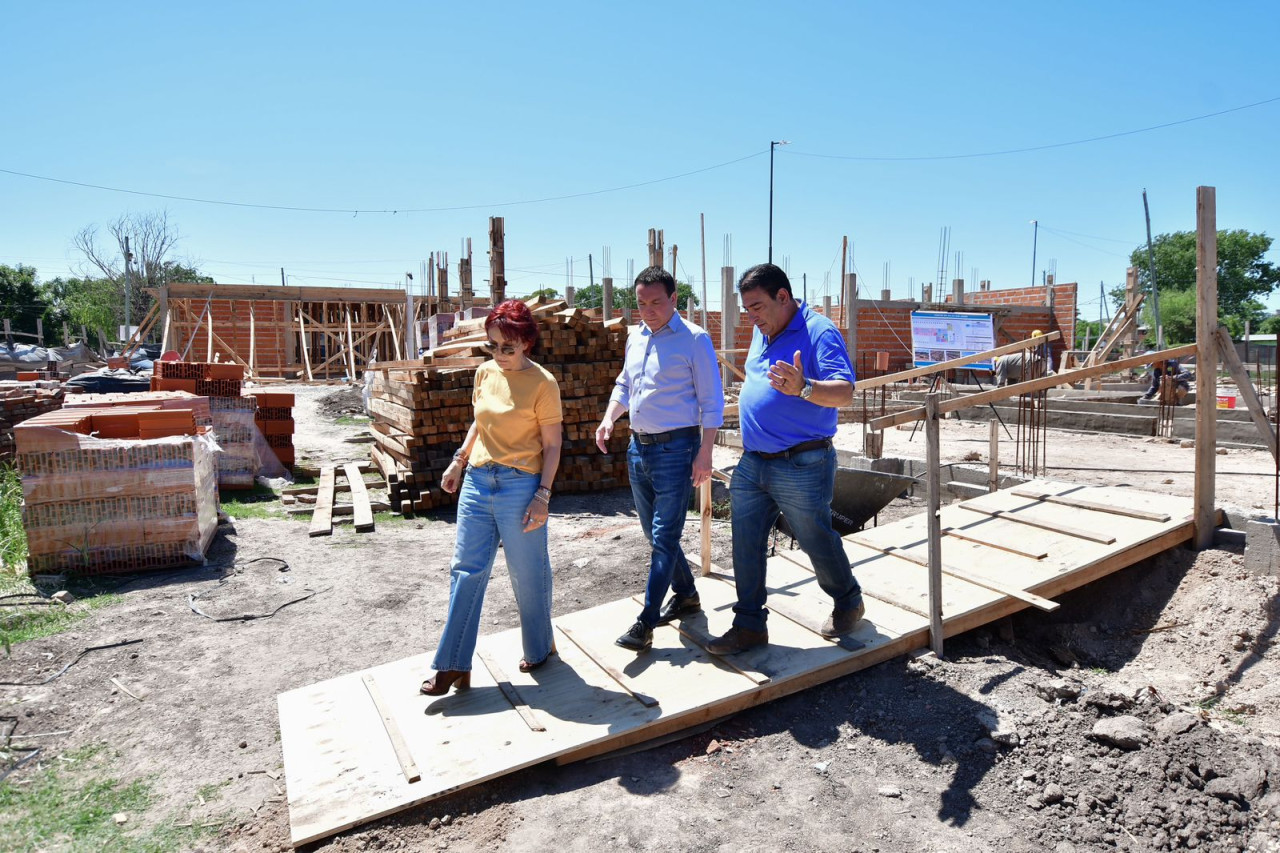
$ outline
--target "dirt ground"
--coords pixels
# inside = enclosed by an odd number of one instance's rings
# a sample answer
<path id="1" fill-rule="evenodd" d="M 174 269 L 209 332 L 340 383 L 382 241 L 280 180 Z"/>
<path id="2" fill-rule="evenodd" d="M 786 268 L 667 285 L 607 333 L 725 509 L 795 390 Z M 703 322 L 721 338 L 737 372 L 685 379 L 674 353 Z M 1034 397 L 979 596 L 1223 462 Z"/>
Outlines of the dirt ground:
<path id="1" fill-rule="evenodd" d="M 910 853 L 917 851 L 1280 850 L 1280 581 L 1247 575 L 1237 550 L 1173 550 L 1066 596 L 1056 613 L 1027 612 L 948 641 L 945 661 L 898 659 L 747 712 L 654 748 L 564 767 L 538 766 L 344 833 L 312 850 L 796 850 Z M 373 534 L 338 525 L 332 537 L 308 538 L 304 523 L 284 518 L 234 519 L 221 526 L 207 566 L 132 579 L 119 588 L 122 602 L 96 611 L 63 634 L 22 644 L 0 663 L 0 681 L 39 681 L 88 647 L 138 639 L 134 645 L 93 652 L 47 686 L 0 689 L 1 713 L 19 715 L 21 736 L 46 733 L 42 762 L 89 743 L 107 743 L 118 755 L 113 771 L 122 778 L 152 778 L 162 796 L 143 820 L 224 821 L 204 850 L 289 849 L 276 694 L 433 647 L 444 621 L 454 529 L 450 513 L 429 518 L 381 520 Z M 641 591 L 647 551 L 626 490 L 600 495 L 555 497 L 551 530 L 556 616 Z M 1192 450 L 1138 438 L 1050 433 L 1050 476 L 1191 495 Z M 368 445 L 346 442 L 363 428 L 333 424 L 345 402 L 321 402 L 334 388 L 296 386 L 299 457 L 326 462 L 366 458 Z M 1272 461 L 1261 452 L 1234 451 L 1217 458 L 1219 503 L 1269 515 Z M 986 424 L 944 422 L 943 461 L 986 456 Z M 515 627 L 518 614 L 499 559 L 480 626 L 485 633 Z M 885 455 L 924 456 L 923 437 L 896 430 L 887 434 Z M 714 558 L 728 560 L 728 523 L 715 522 Z M 890 506 L 880 522 L 922 510 L 918 497 Z M 840 445 L 860 448 L 860 426 L 841 427 Z M 732 465 L 737 453 L 717 447 L 716 466 Z M 686 527 L 686 549 L 697 551 L 696 523 Z M 39 771 L 36 761 L 13 778 Z"/>

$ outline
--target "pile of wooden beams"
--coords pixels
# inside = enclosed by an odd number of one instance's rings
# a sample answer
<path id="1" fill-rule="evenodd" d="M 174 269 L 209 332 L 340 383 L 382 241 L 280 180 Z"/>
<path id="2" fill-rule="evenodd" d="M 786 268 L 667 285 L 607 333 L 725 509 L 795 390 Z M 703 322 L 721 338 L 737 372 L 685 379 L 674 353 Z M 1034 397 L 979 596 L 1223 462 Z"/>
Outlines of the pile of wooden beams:
<path id="1" fill-rule="evenodd" d="M 392 508 L 406 515 L 454 503 L 455 497 L 440 489 L 440 479 L 471 424 L 475 367 L 482 363 L 483 319 L 462 322 L 450 330 L 452 341 L 417 361 L 375 365 L 370 411 L 374 441 L 373 460 L 387 480 Z M 532 356 L 560 382 L 564 422 L 564 442 L 556 488 L 558 492 L 599 491 L 628 484 L 625 451 L 630 436 L 625 422 L 617 425 L 606 454 L 600 454 L 593 437 L 622 364 L 627 331 L 621 319 L 601 323 L 579 310 L 565 309 L 562 302 L 530 304 L 540 326 L 538 346 Z"/>
<path id="2" fill-rule="evenodd" d="M 133 572 L 202 560 L 217 527 L 216 445 L 198 422 L 203 397 L 127 403 L 114 401 L 65 408 L 34 417 L 15 427 L 18 469 L 22 472 L 23 522 L 28 541 L 28 568 L 31 575 L 55 572 L 86 574 Z"/>

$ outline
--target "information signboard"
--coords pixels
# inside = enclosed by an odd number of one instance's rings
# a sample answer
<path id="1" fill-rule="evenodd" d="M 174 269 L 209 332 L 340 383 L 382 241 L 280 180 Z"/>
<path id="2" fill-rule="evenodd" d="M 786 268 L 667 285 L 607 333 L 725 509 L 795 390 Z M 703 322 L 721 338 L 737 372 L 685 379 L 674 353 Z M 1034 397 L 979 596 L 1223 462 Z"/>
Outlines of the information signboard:
<path id="1" fill-rule="evenodd" d="M 991 314 L 958 312 L 914 311 L 910 315 L 914 367 L 923 367 L 989 350 L 995 348 L 993 318 Z M 994 369 L 993 363 L 988 360 L 965 365 L 964 369 L 989 371 Z"/>

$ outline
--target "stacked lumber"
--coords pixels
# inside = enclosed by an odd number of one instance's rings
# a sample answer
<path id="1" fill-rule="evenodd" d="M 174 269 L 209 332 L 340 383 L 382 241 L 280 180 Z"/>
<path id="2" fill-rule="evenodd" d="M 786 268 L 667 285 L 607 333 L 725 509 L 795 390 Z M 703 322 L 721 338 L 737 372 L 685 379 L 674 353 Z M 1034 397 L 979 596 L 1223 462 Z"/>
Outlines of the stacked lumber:
<path id="1" fill-rule="evenodd" d="M 202 561 L 217 528 L 216 444 L 197 421 L 200 398 L 188 398 L 186 408 L 174 402 L 159 401 L 66 408 L 36 416 L 15 427 L 16 463 L 22 475 L 23 522 L 28 542 L 28 570 L 32 575 L 46 573 L 101 574 L 131 572 Z"/>
<path id="2" fill-rule="evenodd" d="M 460 323 L 445 335 L 453 340 L 429 353 L 420 361 L 375 365 L 369 405 L 374 439 L 373 460 L 387 480 L 392 508 L 406 515 L 452 504 L 457 496 L 444 492 L 439 482 L 471 423 L 475 366 L 482 361 L 483 319 Z M 626 452 L 629 435 L 626 423 L 619 423 L 604 455 L 595 445 L 594 431 L 607 405 L 625 350 L 626 328 L 620 319 L 605 324 L 559 302 L 530 306 L 539 323 L 539 344 L 532 357 L 555 377 L 560 386 L 564 417 L 561 461 L 555 489 L 562 493 L 598 491 L 627 485 Z"/>
<path id="3" fill-rule="evenodd" d="M 266 444 L 282 465 L 292 470 L 295 460 L 293 438 L 296 428 L 292 410 L 295 402 L 293 393 L 280 393 L 254 392 L 246 395 L 256 400 L 255 423 L 266 440 Z"/>
<path id="4" fill-rule="evenodd" d="M 254 398 L 243 396 L 243 366 L 237 364 L 167 361 L 159 361 L 155 364 L 151 385 L 153 391 L 182 391 L 209 398 L 215 437 L 222 451 L 217 458 L 218 484 L 223 489 L 252 489 L 262 463 L 260 432 L 255 421 L 257 403 Z"/>
<path id="5" fill-rule="evenodd" d="M 15 445 L 13 431 L 14 426 L 36 416 L 62 407 L 65 395 L 59 383 L 45 383 L 56 387 L 50 388 L 33 387 L 28 383 L 7 382 L 0 384 L 0 459 L 11 459 L 15 451 Z"/>

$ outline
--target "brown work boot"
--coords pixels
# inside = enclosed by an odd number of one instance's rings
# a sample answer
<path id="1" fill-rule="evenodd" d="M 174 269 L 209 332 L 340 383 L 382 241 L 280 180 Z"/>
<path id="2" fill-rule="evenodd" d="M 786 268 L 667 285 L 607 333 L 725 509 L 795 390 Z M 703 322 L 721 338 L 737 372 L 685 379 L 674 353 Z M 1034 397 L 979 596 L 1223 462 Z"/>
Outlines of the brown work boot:
<path id="1" fill-rule="evenodd" d="M 758 631 L 740 628 L 734 625 L 725 635 L 711 640 L 706 647 L 707 651 L 718 656 L 732 655 L 758 646 L 767 645 L 768 641 L 768 630 Z"/>
<path id="2" fill-rule="evenodd" d="M 833 610 L 832 614 L 824 623 L 820 631 L 821 635 L 827 638 L 833 638 L 843 636 L 853 631 L 859 622 L 863 619 L 865 612 L 865 605 L 860 603 L 855 609 L 842 611 Z"/>

